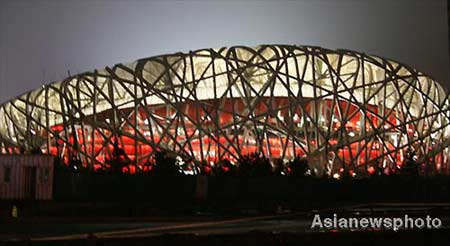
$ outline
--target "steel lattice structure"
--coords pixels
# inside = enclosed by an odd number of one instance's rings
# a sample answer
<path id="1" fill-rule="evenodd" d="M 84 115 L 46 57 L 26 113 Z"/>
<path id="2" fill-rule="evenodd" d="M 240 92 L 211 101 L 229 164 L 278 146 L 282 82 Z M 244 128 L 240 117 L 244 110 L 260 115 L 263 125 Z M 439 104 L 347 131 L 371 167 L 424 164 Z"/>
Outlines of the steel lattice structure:
<path id="1" fill-rule="evenodd" d="M 419 162 L 429 166 L 437 172 L 449 174 L 449 152 L 450 122 L 449 99 L 444 89 L 431 78 L 403 64 L 379 57 L 346 50 L 330 50 L 317 47 L 281 45 L 264 45 L 256 47 L 237 47 L 201 50 L 147 58 L 125 65 L 121 64 L 73 76 L 62 81 L 49 84 L 2 104 L 0 110 L 0 141 L 3 154 L 40 148 L 43 152 L 62 157 L 66 162 L 75 155 L 88 167 L 102 165 L 111 153 L 113 142 L 117 141 L 135 165 L 142 165 L 156 149 L 164 149 L 188 159 L 199 161 L 216 161 L 223 158 L 235 160 L 244 155 L 254 152 L 260 153 L 272 159 L 290 159 L 296 156 L 307 156 L 310 165 L 320 172 L 331 172 L 344 166 L 365 172 L 371 168 L 401 166 L 408 148 L 414 148 Z"/>

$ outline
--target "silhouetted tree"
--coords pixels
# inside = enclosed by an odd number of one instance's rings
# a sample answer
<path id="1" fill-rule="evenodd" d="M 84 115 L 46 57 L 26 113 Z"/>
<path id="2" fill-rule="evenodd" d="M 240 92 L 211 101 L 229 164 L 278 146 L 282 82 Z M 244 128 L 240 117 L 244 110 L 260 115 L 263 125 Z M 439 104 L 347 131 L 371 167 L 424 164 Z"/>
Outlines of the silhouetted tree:
<path id="1" fill-rule="evenodd" d="M 81 167 L 82 167 L 82 163 L 76 155 L 72 154 L 71 158 L 69 160 L 69 164 L 68 166 L 70 170 L 75 171 L 80 171 Z"/>
<path id="2" fill-rule="evenodd" d="M 165 176 L 177 176 L 181 174 L 180 172 L 180 168 L 176 165 L 176 159 L 173 157 L 169 156 L 167 152 L 165 151 L 156 151 L 154 154 L 155 166 L 154 164 L 153 173 L 154 175 Z"/>
<path id="3" fill-rule="evenodd" d="M 424 176 L 428 176 L 433 175 L 437 173 L 436 164 L 435 158 L 433 154 L 432 154 L 428 156 L 427 161 L 421 164 L 420 167 L 420 173 L 424 175 Z M 430 152 L 428 153 L 432 153 L 433 149 L 432 147 L 429 147 L 428 151 Z"/>
<path id="4" fill-rule="evenodd" d="M 289 174 L 292 176 L 302 177 L 306 175 L 309 169 L 308 162 L 306 158 L 302 158 L 298 156 L 296 156 L 295 159 L 290 162 L 291 173 Z"/>
<path id="5" fill-rule="evenodd" d="M 214 174 L 213 171 L 213 169 L 211 165 L 206 161 L 203 161 L 199 163 L 199 167 L 200 171 L 199 173 L 202 175 L 211 176 Z"/>
<path id="6" fill-rule="evenodd" d="M 113 144 L 113 150 L 111 156 L 111 160 L 110 158 L 107 162 L 110 166 L 110 172 L 114 174 L 118 174 L 122 173 L 122 169 L 128 165 L 131 161 L 128 156 L 123 149 L 119 147 L 117 138 Z"/>
<path id="7" fill-rule="evenodd" d="M 273 173 L 273 168 L 271 164 L 269 159 L 263 156 L 255 156 L 257 157 L 253 160 L 255 161 L 254 166 L 253 173 L 252 171 L 253 176 L 271 176 Z"/>
<path id="8" fill-rule="evenodd" d="M 153 174 L 154 170 L 153 168 L 154 168 L 153 162 L 152 164 L 148 159 L 143 165 L 143 170 L 144 174 L 149 175 Z"/>
<path id="9" fill-rule="evenodd" d="M 238 175 L 241 176 L 246 177 L 250 176 L 253 170 L 255 162 L 254 157 L 250 155 L 245 155 L 240 158 L 238 162 Z"/>
<path id="10" fill-rule="evenodd" d="M 236 176 L 237 172 L 237 170 L 236 166 L 231 163 L 228 159 L 222 159 L 224 160 L 220 160 L 215 166 L 215 174 L 218 176 Z"/>
<path id="11" fill-rule="evenodd" d="M 42 153 L 42 151 L 40 147 L 35 147 L 31 149 L 30 154 L 35 155 L 43 154 Z"/>
<path id="12" fill-rule="evenodd" d="M 409 146 L 407 150 L 405 155 L 403 164 L 401 170 L 400 168 L 400 173 L 403 174 L 407 175 L 416 176 L 418 175 L 418 165 L 416 159 L 416 153 L 413 147 Z"/>
<path id="13" fill-rule="evenodd" d="M 286 175 L 288 174 L 288 170 L 284 164 L 282 159 L 276 159 L 274 162 L 274 168 L 273 173 L 275 176 Z"/>

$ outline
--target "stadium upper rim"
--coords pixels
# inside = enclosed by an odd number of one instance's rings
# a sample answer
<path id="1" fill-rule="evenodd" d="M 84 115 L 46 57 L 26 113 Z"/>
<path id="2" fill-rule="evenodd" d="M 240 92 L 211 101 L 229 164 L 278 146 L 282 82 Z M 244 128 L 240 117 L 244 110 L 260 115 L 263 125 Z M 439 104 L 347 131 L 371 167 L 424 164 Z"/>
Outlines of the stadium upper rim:
<path id="1" fill-rule="evenodd" d="M 69 82 L 78 77 L 91 74 L 95 71 L 99 71 L 99 73 L 108 69 L 114 70 L 116 68 L 120 66 L 129 66 L 135 63 L 146 62 L 150 60 L 164 57 L 181 56 L 188 56 L 203 51 L 212 51 L 229 50 L 239 48 L 256 50 L 262 47 L 274 47 L 285 48 L 289 47 L 310 50 L 320 50 L 328 54 L 357 55 L 364 57 L 377 59 L 389 63 L 395 63 L 406 69 L 412 74 L 429 78 L 439 87 L 443 90 L 448 100 L 450 100 L 449 90 L 439 82 L 432 76 L 395 59 L 385 57 L 373 54 L 368 54 L 364 52 L 357 51 L 350 49 L 341 48 L 333 49 L 325 48 L 320 46 L 308 45 L 299 45 L 277 44 L 262 44 L 255 46 L 238 45 L 229 47 L 223 46 L 220 48 L 204 48 L 193 50 L 186 52 L 177 52 L 147 57 L 138 59 L 133 62 L 123 63 L 124 62 L 117 63 L 112 66 L 107 66 L 103 68 L 86 71 L 69 76 L 64 79 L 50 82 L 42 84 L 41 88 L 31 89 L 8 100 L 0 102 L 0 107 L 11 102 L 26 96 L 31 93 L 51 85 L 67 82 Z"/>

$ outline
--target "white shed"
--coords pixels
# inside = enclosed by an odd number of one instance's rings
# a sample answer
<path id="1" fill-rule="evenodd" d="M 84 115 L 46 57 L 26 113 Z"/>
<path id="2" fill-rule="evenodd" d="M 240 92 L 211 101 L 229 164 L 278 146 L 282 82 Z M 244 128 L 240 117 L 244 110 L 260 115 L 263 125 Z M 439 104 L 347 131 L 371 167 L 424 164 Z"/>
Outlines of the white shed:
<path id="1" fill-rule="evenodd" d="M 53 187 L 53 164 L 54 160 L 53 156 L 45 155 L 0 155 L 0 200 L 23 200 L 27 199 L 34 200 L 48 200 L 52 199 Z"/>

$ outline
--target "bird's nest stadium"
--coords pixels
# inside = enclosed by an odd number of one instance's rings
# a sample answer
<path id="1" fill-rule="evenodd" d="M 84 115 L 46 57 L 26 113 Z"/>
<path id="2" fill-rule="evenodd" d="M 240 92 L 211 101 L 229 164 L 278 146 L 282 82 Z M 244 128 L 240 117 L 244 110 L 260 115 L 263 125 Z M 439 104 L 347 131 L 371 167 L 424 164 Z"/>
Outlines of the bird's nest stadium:
<path id="1" fill-rule="evenodd" d="M 401 168 L 408 150 L 413 150 L 418 163 L 426 166 L 435 173 L 450 174 L 449 156 L 450 124 L 449 98 L 445 89 L 430 77 L 401 63 L 387 59 L 347 50 L 331 50 L 312 46 L 262 45 L 253 48 L 241 46 L 216 49 L 206 49 L 147 58 L 69 77 L 62 81 L 47 84 L 2 104 L 0 110 L 0 146 L 2 154 L 11 154 L 37 150 L 59 157 L 67 164 L 71 158 L 77 158 L 86 167 L 94 169 L 102 168 L 117 144 L 124 151 L 134 166 L 138 168 L 149 160 L 156 150 L 163 150 L 194 162 L 214 162 L 226 158 L 232 162 L 251 153 L 262 154 L 272 161 L 287 160 L 300 156 L 307 158 L 309 166 L 321 174 L 346 167 L 368 173 L 377 168 Z"/>

